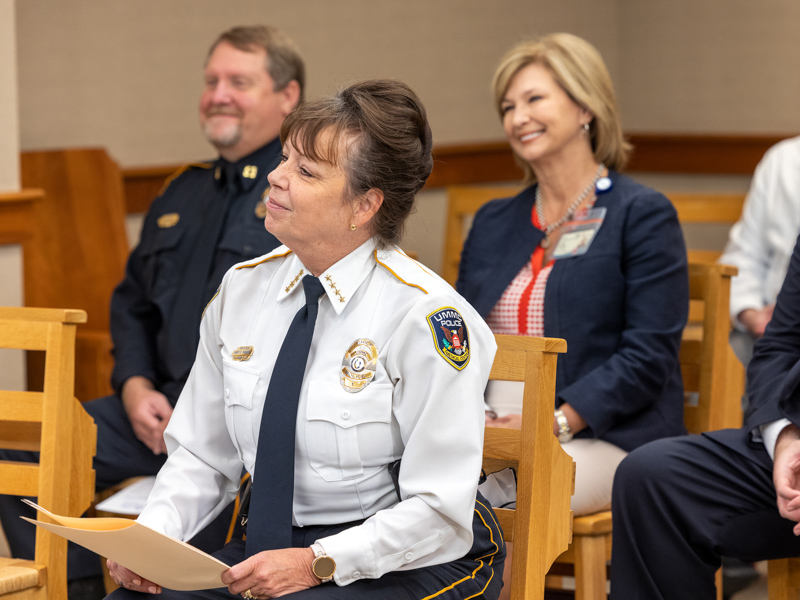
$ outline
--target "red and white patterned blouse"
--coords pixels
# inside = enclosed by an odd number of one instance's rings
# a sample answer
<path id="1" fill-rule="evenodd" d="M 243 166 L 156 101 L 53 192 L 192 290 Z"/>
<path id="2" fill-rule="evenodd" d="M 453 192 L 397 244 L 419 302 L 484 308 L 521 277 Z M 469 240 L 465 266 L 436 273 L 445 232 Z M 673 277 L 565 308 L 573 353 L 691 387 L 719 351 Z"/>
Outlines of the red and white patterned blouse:
<path id="1" fill-rule="evenodd" d="M 519 272 L 508 286 L 486 319 L 486 323 L 495 334 L 536 336 L 544 337 L 544 304 L 546 283 L 555 261 L 551 259 L 546 266 L 542 267 L 545 250 L 538 245 L 530 260 Z M 535 227 L 541 229 L 534 206 L 532 210 L 532 222 Z"/>

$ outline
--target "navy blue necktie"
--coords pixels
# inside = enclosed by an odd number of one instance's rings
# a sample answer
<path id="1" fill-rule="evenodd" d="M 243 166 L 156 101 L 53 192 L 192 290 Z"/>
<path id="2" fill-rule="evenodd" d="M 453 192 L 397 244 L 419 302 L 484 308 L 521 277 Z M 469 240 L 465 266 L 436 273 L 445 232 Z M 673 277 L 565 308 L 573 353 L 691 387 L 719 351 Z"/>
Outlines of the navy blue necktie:
<path id="1" fill-rule="evenodd" d="M 247 526 L 246 557 L 262 551 L 292 547 L 292 517 L 295 455 L 295 435 L 298 403 L 318 311 L 318 301 L 325 290 L 318 278 L 308 275 L 302 281 L 307 302 L 296 314 L 287 332 L 277 358 L 266 396 L 261 422 Z"/>

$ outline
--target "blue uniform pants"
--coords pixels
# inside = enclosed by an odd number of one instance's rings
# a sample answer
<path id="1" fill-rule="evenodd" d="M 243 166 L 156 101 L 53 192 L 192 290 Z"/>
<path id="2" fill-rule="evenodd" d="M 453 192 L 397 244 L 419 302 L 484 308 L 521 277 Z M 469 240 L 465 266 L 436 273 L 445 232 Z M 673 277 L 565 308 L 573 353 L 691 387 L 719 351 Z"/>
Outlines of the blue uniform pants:
<path id="1" fill-rule="evenodd" d="M 378 579 L 363 579 L 341 588 L 332 582 L 284 596 L 288 600 L 313 600 L 330 599 L 353 600 L 420 600 L 434 595 L 439 600 L 487 599 L 495 600 L 500 593 L 505 555 L 505 547 L 500 529 L 488 503 L 479 496 L 474 513 L 473 526 L 474 539 L 472 548 L 465 557 L 448 563 L 411 570 L 391 572 Z M 294 547 L 308 547 L 318 539 L 335 534 L 353 525 L 327 526 L 294 527 L 292 543 Z M 182 592 L 164 589 L 158 600 L 241 600 L 240 596 L 230 594 L 225 588 L 192 592 Z M 213 556 L 230 565 L 236 564 L 245 559 L 245 542 L 239 539 L 231 542 Z M 108 596 L 109 600 L 146 600 L 153 596 L 120 588 Z"/>

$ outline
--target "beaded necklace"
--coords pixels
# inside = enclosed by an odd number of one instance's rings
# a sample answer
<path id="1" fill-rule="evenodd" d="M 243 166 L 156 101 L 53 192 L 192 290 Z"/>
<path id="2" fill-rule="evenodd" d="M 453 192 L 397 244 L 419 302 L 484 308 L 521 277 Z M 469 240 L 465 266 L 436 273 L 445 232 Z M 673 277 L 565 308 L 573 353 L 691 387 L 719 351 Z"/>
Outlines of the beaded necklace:
<path id="1" fill-rule="evenodd" d="M 605 167 L 602 162 L 598 168 L 592 181 L 580 194 L 563 215 L 558 220 L 551 224 L 547 225 L 544 218 L 543 207 L 543 202 L 541 192 L 541 186 L 537 184 L 535 194 L 535 207 L 537 216 L 540 226 L 544 228 L 544 237 L 540 242 L 540 246 L 545 249 L 549 248 L 550 244 L 550 235 L 572 217 L 573 213 L 595 187 Z"/>

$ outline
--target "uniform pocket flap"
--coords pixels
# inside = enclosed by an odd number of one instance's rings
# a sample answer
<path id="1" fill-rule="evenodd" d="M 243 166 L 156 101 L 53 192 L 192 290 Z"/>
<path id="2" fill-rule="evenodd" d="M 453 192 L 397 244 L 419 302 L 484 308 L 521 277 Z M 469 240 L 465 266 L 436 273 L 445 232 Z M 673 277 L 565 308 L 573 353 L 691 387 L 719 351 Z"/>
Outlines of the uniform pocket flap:
<path id="1" fill-rule="evenodd" d="M 309 421 L 326 421 L 343 428 L 348 428 L 370 422 L 391 423 L 393 385 L 388 383 L 378 384 L 372 383 L 358 393 L 350 393 L 344 390 L 339 383 L 317 382 L 311 382 L 309 388 L 306 416 Z"/>

